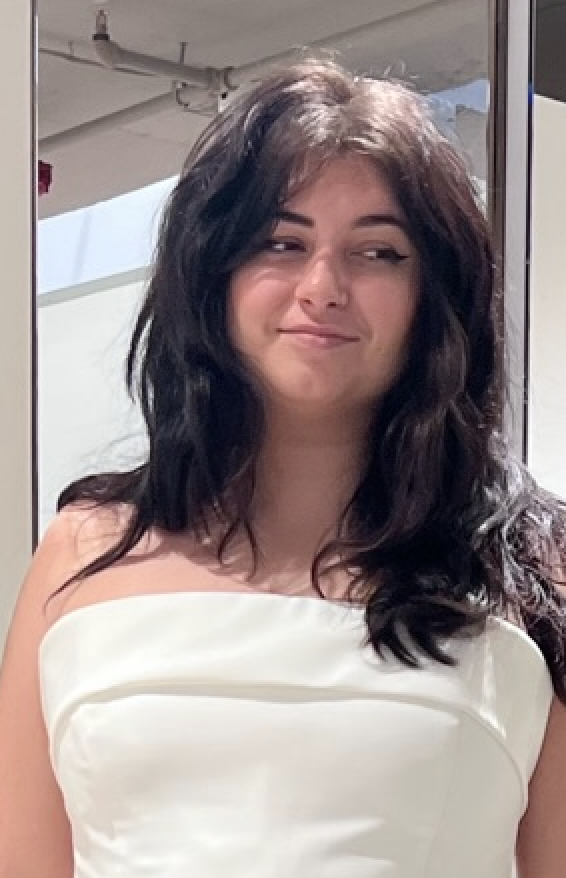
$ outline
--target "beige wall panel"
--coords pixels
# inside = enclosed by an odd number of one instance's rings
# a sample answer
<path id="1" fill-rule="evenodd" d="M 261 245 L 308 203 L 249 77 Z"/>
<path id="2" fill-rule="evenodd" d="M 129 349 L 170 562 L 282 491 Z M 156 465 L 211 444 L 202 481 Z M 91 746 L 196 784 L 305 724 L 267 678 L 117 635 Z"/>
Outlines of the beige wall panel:
<path id="1" fill-rule="evenodd" d="M 534 102 L 533 123 L 531 288 L 530 297 L 529 461 L 536 478 L 552 490 L 566 497 L 566 244 L 565 233 L 566 175 L 566 104 L 536 95 Z"/>
<path id="2" fill-rule="evenodd" d="M 32 549 L 33 530 L 32 437 L 32 411 L 31 398 L 32 376 L 31 332 L 33 308 L 32 301 L 33 178 L 32 119 L 32 8 L 26 0 L 5 0 L 2 6 L 3 33 L 7 35 L 0 58 L 0 103 L 2 119 L 2 148 L 0 158 L 0 242 L 3 280 L 0 298 L 0 554 L 1 572 L 0 603 L 0 648 L 3 644 L 5 632 L 18 588 Z"/>

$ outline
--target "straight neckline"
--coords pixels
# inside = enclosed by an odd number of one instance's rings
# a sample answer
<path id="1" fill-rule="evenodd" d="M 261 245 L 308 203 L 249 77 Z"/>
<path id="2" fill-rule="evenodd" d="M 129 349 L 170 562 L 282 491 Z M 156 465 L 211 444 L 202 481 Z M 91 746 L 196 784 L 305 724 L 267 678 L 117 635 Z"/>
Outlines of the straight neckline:
<path id="1" fill-rule="evenodd" d="M 81 606 L 60 615 L 49 627 L 40 640 L 38 650 L 40 654 L 50 641 L 66 628 L 72 626 L 89 615 L 103 615 L 108 612 L 128 611 L 132 604 L 140 605 L 164 602 L 174 603 L 180 601 L 187 604 L 196 600 L 213 602 L 222 600 L 227 602 L 257 604 L 262 601 L 279 607 L 296 608 L 301 605 L 309 608 L 309 613 L 334 616 L 338 611 L 351 613 L 363 618 L 367 606 L 346 601 L 339 601 L 307 595 L 288 595 L 276 592 L 228 590 L 192 590 L 186 591 L 156 592 L 128 595 L 106 599 Z M 541 661 L 547 666 L 546 660 L 538 644 L 522 629 L 507 620 L 492 615 L 488 620 L 486 630 L 497 628 L 521 639 Z"/>
<path id="2" fill-rule="evenodd" d="M 128 608 L 131 604 L 158 603 L 162 601 L 174 601 L 179 600 L 188 602 L 192 599 L 211 600 L 233 600 L 237 602 L 249 601 L 250 603 L 263 600 L 277 604 L 287 602 L 296 606 L 303 604 L 315 610 L 322 608 L 324 613 L 336 610 L 348 610 L 361 615 L 365 612 L 365 605 L 352 603 L 346 600 L 342 601 L 320 598 L 313 595 L 289 595 L 277 592 L 232 590 L 212 590 L 173 591 L 141 593 L 105 599 L 71 609 L 57 617 L 46 630 L 40 641 L 40 649 L 46 641 L 50 639 L 51 633 L 72 624 L 81 618 L 91 614 L 120 611 Z"/>

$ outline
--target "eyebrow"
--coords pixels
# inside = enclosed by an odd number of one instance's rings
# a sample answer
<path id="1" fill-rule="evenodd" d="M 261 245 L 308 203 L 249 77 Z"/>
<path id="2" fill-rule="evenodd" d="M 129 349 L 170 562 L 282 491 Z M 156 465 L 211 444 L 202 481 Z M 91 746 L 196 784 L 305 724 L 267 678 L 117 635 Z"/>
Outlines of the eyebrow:
<path id="1" fill-rule="evenodd" d="M 408 230 L 407 223 L 394 213 L 375 213 L 362 216 L 356 219 L 353 224 L 353 228 L 366 228 L 376 226 L 386 225 L 393 226 L 398 228 L 408 235 Z M 274 218 L 278 221 L 288 222 L 312 229 L 316 225 L 313 219 L 305 215 L 293 211 L 285 210 L 279 210 Z"/>

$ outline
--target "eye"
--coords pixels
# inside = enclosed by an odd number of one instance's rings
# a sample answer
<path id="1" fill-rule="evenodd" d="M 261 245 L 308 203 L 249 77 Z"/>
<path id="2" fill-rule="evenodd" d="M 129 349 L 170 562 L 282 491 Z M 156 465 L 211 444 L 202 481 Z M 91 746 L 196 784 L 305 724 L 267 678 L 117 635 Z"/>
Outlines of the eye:
<path id="1" fill-rule="evenodd" d="M 277 254 L 282 254 L 296 252 L 303 249 L 303 245 L 299 241 L 290 239 L 271 238 L 265 240 L 262 245 L 261 249 L 265 252 Z"/>
<path id="2" fill-rule="evenodd" d="M 409 258 L 409 255 L 401 253 L 393 247 L 387 246 L 388 247 L 383 246 L 379 247 L 370 247 L 359 251 L 359 255 L 368 260 L 377 262 L 382 261 L 395 265 Z"/>

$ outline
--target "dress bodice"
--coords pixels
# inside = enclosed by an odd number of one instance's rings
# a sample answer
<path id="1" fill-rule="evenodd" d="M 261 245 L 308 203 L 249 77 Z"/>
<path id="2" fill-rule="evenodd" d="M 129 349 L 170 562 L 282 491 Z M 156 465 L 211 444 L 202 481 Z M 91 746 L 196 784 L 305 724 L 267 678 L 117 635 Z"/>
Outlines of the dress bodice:
<path id="1" fill-rule="evenodd" d="M 73 611 L 54 624 L 40 647 L 40 681 L 52 761 L 72 827 L 76 878 L 384 878 L 510 878 L 517 827 L 526 806 L 529 780 L 540 750 L 552 695 L 550 680 L 542 655 L 527 635 L 507 623 L 492 619 L 481 636 L 453 641 L 449 650 L 458 663 L 452 668 L 428 660 L 414 670 L 391 658 L 380 659 L 364 641 L 366 633 L 363 610 L 316 599 L 217 592 L 139 596 L 110 601 Z"/>

